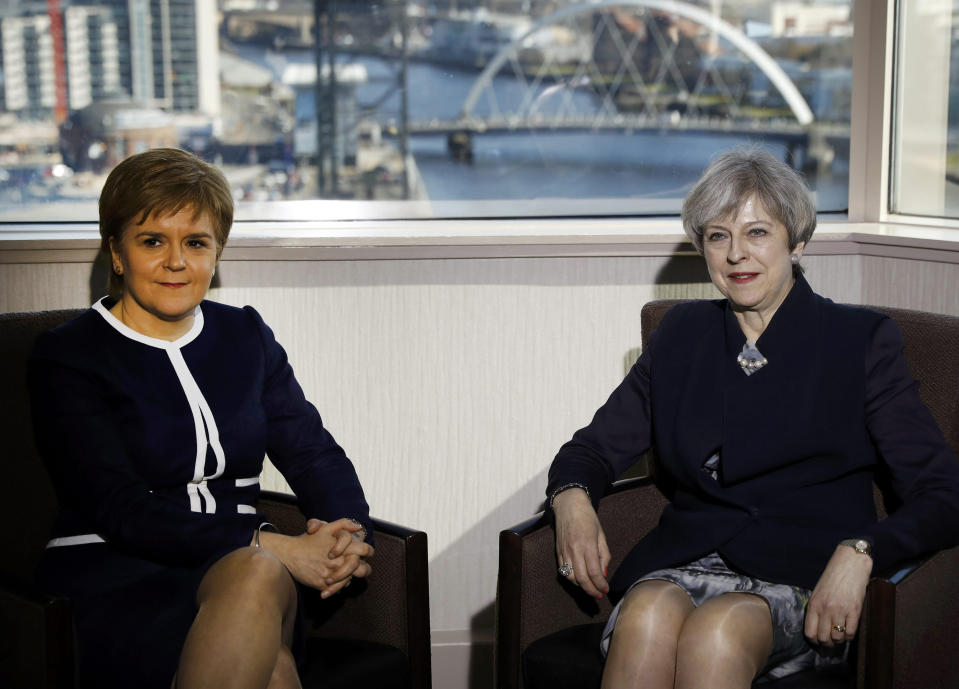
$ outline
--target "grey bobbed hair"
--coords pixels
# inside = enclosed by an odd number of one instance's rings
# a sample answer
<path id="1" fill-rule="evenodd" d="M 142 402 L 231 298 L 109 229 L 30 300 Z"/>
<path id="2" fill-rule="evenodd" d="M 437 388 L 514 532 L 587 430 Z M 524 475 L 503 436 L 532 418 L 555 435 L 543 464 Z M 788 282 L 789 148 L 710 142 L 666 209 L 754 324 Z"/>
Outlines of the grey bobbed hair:
<path id="1" fill-rule="evenodd" d="M 703 254 L 703 232 L 711 222 L 735 216 L 749 197 L 756 197 L 767 212 L 781 222 L 788 232 L 790 251 L 801 242 L 808 243 L 816 228 L 816 212 L 807 186 L 801 174 L 768 152 L 759 149 L 730 151 L 719 156 L 707 168 L 685 200 L 682 209 L 683 228 L 698 252 Z"/>

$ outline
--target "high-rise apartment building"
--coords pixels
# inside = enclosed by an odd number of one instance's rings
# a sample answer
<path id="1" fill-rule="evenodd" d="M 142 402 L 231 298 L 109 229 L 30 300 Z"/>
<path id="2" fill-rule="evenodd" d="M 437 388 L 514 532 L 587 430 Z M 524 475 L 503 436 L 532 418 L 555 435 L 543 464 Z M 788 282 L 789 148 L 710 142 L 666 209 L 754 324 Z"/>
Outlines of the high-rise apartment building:
<path id="1" fill-rule="evenodd" d="M 108 9 L 101 7 L 69 6 L 64 13 L 64 26 L 68 104 L 69 110 L 76 110 L 108 97 L 117 95 L 120 91 L 120 58 L 117 25 Z"/>
<path id="2" fill-rule="evenodd" d="M 124 58 L 120 71 L 120 79 L 123 89 L 137 102 L 174 111 L 198 111 L 213 115 L 219 114 L 218 34 L 215 0 L 73 0 L 73 5 L 80 4 L 109 8 L 117 21 L 120 53 Z"/>
<path id="3" fill-rule="evenodd" d="M 0 69 L 2 73 L 0 109 L 31 117 L 48 117 L 57 106 L 74 111 L 109 97 L 128 96 L 135 104 L 175 112 L 198 112 L 217 117 L 220 111 L 217 18 L 215 0 L 61 0 L 48 6 L 40 2 L 8 3 L 0 7 Z M 63 102 L 58 104 L 57 78 L 66 81 Z M 62 46 L 56 45 L 58 35 L 62 36 Z"/>
<path id="4" fill-rule="evenodd" d="M 0 49 L 3 73 L 3 105 L 5 110 L 19 113 L 30 118 L 43 117 L 51 112 L 56 104 L 55 66 L 53 41 L 50 29 L 50 19 L 46 14 L 22 17 L 6 17 L 0 20 Z"/>

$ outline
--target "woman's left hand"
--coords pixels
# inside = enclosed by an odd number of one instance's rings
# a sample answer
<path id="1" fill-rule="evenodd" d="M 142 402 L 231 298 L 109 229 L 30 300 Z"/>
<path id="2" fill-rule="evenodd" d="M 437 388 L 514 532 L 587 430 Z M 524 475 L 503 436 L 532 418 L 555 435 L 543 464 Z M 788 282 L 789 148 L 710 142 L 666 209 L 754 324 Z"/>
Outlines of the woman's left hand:
<path id="1" fill-rule="evenodd" d="M 350 584 L 353 576 L 366 577 L 371 573 L 372 569 L 367 560 L 369 556 L 360 553 L 369 551 L 365 544 L 365 533 L 341 530 L 336 533 L 336 542 L 328 555 L 331 560 L 341 560 L 340 565 L 325 578 L 327 586 L 323 591 L 322 597 L 329 597 Z M 307 533 L 312 534 L 316 532 L 327 523 L 318 519 L 312 518 L 307 521 Z"/>
<path id="2" fill-rule="evenodd" d="M 828 647 L 851 640 L 856 634 L 873 563 L 871 557 L 860 553 L 851 547 L 839 545 L 833 554 L 818 581 L 807 606 L 804 630 L 805 635 L 811 643 Z M 838 632 L 837 627 L 843 628 Z"/>

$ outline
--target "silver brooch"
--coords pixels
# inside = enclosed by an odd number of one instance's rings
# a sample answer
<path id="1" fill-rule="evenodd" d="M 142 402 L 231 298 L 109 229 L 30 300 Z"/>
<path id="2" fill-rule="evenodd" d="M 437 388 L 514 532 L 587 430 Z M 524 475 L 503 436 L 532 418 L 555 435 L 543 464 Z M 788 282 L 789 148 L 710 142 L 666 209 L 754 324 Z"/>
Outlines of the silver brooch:
<path id="1" fill-rule="evenodd" d="M 745 373 L 749 376 L 768 364 L 768 359 L 761 354 L 754 344 L 747 341 L 744 345 L 742 352 L 737 357 L 737 362 Z"/>

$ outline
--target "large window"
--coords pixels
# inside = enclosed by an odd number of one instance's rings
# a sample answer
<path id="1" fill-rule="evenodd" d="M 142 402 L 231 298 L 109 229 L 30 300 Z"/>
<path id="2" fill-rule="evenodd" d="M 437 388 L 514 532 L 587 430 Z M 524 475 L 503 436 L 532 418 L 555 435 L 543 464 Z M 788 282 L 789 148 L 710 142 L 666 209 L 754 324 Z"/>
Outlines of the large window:
<path id="1" fill-rule="evenodd" d="M 767 147 L 806 173 L 822 211 L 847 209 L 852 45 L 852 0 L 633 0 L 577 2 L 570 0 L 217 0 L 8 0 L 0 5 L 0 220 L 94 220 L 95 200 L 107 171 L 123 157 L 150 147 L 169 145 L 191 149 L 222 167 L 234 187 L 240 219 L 313 218 L 324 215 L 465 216 L 673 214 L 703 167 L 720 150 L 741 145 Z M 308 204 L 315 199 L 355 200 L 363 204 Z"/>
<path id="2" fill-rule="evenodd" d="M 959 218 L 959 1 L 941 2 L 900 2 L 898 6 L 895 59 L 893 161 L 891 178 L 890 211 L 899 214 Z"/>

